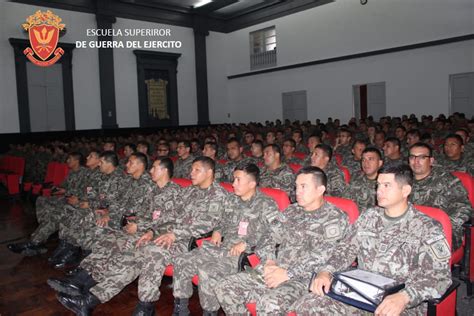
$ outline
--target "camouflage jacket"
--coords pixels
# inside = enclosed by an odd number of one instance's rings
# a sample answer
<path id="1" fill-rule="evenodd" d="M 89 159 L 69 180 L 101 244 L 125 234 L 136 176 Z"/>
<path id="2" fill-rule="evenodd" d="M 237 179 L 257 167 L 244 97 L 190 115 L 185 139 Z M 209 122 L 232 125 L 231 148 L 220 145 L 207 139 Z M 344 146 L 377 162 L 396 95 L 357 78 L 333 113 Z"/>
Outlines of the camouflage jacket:
<path id="1" fill-rule="evenodd" d="M 270 170 L 266 167 L 263 168 L 260 175 L 260 181 L 259 185 L 262 187 L 267 187 L 280 189 L 286 192 L 291 200 L 294 200 L 295 196 L 295 176 L 290 167 L 287 164 L 283 163 L 278 168 L 274 170 Z"/>
<path id="2" fill-rule="evenodd" d="M 234 169 L 238 166 L 243 166 L 253 162 L 252 161 L 249 157 L 245 157 L 238 161 L 233 161 L 231 160 L 226 163 L 223 167 L 223 178 L 220 180 L 223 182 L 228 182 L 232 183 L 234 179 L 233 176 Z"/>
<path id="3" fill-rule="evenodd" d="M 198 237 L 213 230 L 221 220 L 224 202 L 228 194 L 216 181 L 208 189 L 202 189 L 194 185 L 183 189 L 181 193 L 179 206 L 181 209 L 177 212 L 181 215 L 177 220 L 172 230 L 174 232 L 177 241 L 186 242 L 192 237 Z"/>
<path id="4" fill-rule="evenodd" d="M 332 273 L 349 268 L 356 258 L 358 259 L 358 268 L 380 274 L 406 284 L 404 290 L 410 298 L 409 308 L 415 307 L 425 300 L 442 296 L 451 283 L 451 273 L 449 263 L 451 253 L 441 225 L 435 220 L 416 210 L 410 203 L 408 209 L 401 217 L 391 218 L 385 215 L 385 209 L 378 207 L 372 208 L 361 214 L 355 224 L 351 226 L 346 236 L 332 252 L 331 256 L 324 265 L 320 267 L 317 271 L 328 271 Z M 424 306 L 419 306 L 416 314 L 424 314 L 423 310 Z"/>
<path id="5" fill-rule="evenodd" d="M 333 163 L 329 163 L 324 171 L 327 177 L 328 183 L 326 190 L 326 194 L 332 196 L 336 196 L 341 197 L 346 187 L 346 184 L 343 172 L 337 165 Z"/>
<path id="6" fill-rule="evenodd" d="M 351 157 L 350 159 L 345 159 L 342 164 L 348 169 L 351 176 L 351 177 L 361 172 L 361 161 L 359 160 L 354 160 L 352 156 Z"/>
<path id="7" fill-rule="evenodd" d="M 76 171 L 69 170 L 68 175 L 60 186 L 66 190 L 65 195 L 73 195 L 79 197 L 86 189 L 88 178 L 89 170 L 82 166 Z"/>
<path id="8" fill-rule="evenodd" d="M 333 151 L 336 153 L 342 156 L 343 160 L 347 160 L 352 159 L 352 148 L 351 144 L 346 144 L 348 145 L 340 145 Z"/>
<path id="9" fill-rule="evenodd" d="M 79 197 L 80 201 L 90 201 L 96 198 L 97 198 L 96 193 L 98 192 L 98 188 L 101 182 L 104 175 L 101 171 L 99 167 L 97 167 L 93 169 L 87 169 L 87 178 L 85 190 L 80 193 Z"/>
<path id="10" fill-rule="evenodd" d="M 117 203 L 119 203 L 121 195 L 123 194 L 129 185 L 130 177 L 124 175 L 122 171 L 117 168 L 110 174 L 103 174 L 97 187 L 92 187 L 92 192 L 88 193 L 94 197 L 89 200 L 89 205 L 92 210 L 107 208 L 110 206 L 117 207 Z"/>
<path id="11" fill-rule="evenodd" d="M 302 165 L 303 161 L 300 159 L 294 156 L 293 156 L 289 159 L 288 159 L 284 156 L 283 155 L 281 160 L 283 164 L 284 163 L 289 164 L 289 163 L 298 164 Z"/>
<path id="12" fill-rule="evenodd" d="M 291 205 L 284 211 L 284 219 L 282 225 L 282 233 L 279 240 L 276 241 L 280 243 L 276 260 L 278 266 L 287 269 L 290 274 L 293 278 L 308 281 L 317 264 L 323 264 L 329 256 L 334 246 L 344 237 L 346 230 L 349 225 L 348 216 L 331 203 L 325 202 L 319 209 L 309 212 L 296 204 Z"/>
<path id="13" fill-rule="evenodd" d="M 177 178 L 183 178 L 190 179 L 190 175 L 192 167 L 192 163 L 196 157 L 191 154 L 185 159 L 178 158 L 175 163 L 174 168 L 174 177 Z"/>
<path id="14" fill-rule="evenodd" d="M 468 173 L 472 176 L 474 176 L 474 157 L 470 160 L 466 155 L 462 155 L 461 159 L 455 161 L 447 159 L 446 157 L 441 158 L 438 162 L 438 163 L 444 170 L 448 172 L 459 171 Z"/>
<path id="15" fill-rule="evenodd" d="M 410 198 L 410 201 L 415 204 L 424 205 L 438 208 L 446 212 L 449 216 L 453 227 L 453 245 L 457 248 L 460 244 L 462 237 L 462 229 L 459 229 L 463 224 L 466 221 L 470 218 L 472 210 L 467 195 L 466 191 L 459 179 L 448 172 L 439 168 L 434 167 L 429 175 L 423 179 L 414 181 Z M 454 234 L 457 230 L 458 234 Z"/>
<path id="16" fill-rule="evenodd" d="M 144 232 L 148 230 L 153 230 L 154 234 L 157 235 L 167 232 L 178 217 L 177 211 L 179 210 L 176 206 L 178 201 L 180 200 L 181 187 L 177 184 L 171 181 L 170 181 L 162 188 L 155 185 L 151 194 L 151 202 L 147 205 L 149 208 L 143 212 L 143 216 L 136 219 L 135 222 L 138 226 L 138 232 Z"/>
<path id="17" fill-rule="evenodd" d="M 363 173 L 359 173 L 351 177 L 352 178 L 349 185 L 343 193 L 343 197 L 349 199 L 353 200 L 357 205 L 359 209 L 359 212 L 362 212 L 369 208 L 375 207 L 377 202 L 376 197 L 377 183 L 376 179 L 372 180 L 368 179 Z"/>
<path id="18" fill-rule="evenodd" d="M 295 152 L 299 152 L 307 154 L 309 153 L 309 150 L 305 144 L 301 143 L 300 143 L 296 145 Z"/>
<path id="19" fill-rule="evenodd" d="M 223 208 L 223 212 L 222 219 L 214 230 L 220 232 L 223 238 L 223 242 L 222 246 L 229 249 L 235 244 L 241 242 L 246 242 L 246 252 L 254 251 L 264 261 L 269 255 L 275 251 L 275 239 L 279 234 L 281 230 L 281 215 L 274 200 L 257 190 L 255 195 L 249 201 L 244 201 L 235 194 L 230 194 L 225 201 Z"/>

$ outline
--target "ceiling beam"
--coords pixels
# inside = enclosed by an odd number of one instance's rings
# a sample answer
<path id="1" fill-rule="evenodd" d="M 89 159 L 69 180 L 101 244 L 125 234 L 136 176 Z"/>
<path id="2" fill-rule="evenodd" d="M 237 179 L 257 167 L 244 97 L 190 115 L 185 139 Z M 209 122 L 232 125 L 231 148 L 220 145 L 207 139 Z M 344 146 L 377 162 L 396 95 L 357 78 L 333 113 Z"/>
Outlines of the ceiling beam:
<path id="1" fill-rule="evenodd" d="M 235 3 L 239 2 L 239 0 L 217 0 L 209 3 L 203 6 L 196 8 L 193 9 L 193 12 L 200 14 L 208 14 L 215 11 L 228 6 Z"/>

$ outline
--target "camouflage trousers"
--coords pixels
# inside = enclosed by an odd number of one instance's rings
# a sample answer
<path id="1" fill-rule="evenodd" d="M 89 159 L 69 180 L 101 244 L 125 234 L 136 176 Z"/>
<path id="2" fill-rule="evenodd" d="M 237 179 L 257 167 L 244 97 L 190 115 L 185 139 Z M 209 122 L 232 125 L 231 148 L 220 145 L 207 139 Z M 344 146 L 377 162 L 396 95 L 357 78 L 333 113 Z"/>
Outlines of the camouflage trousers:
<path id="1" fill-rule="evenodd" d="M 173 294 L 175 298 L 189 298 L 193 295 L 192 277 L 197 274 L 199 278 L 199 296 L 202 309 L 208 311 L 218 311 L 220 306 L 215 294 L 214 289 L 215 285 L 224 277 L 238 272 L 238 256 L 230 256 L 227 248 L 218 247 L 208 242 L 204 242 L 202 246 L 175 258 L 173 265 L 174 269 L 173 282 Z"/>
<path id="2" fill-rule="evenodd" d="M 69 213 L 66 208 L 66 200 L 62 197 L 38 197 L 36 204 L 36 214 L 38 223 L 38 227 L 36 229 L 31 235 L 31 241 L 38 243 L 42 243 L 46 241 L 48 237 L 59 229 L 59 224 L 67 215 Z"/>
<path id="3" fill-rule="evenodd" d="M 296 301 L 288 310 L 296 312 L 297 315 L 361 315 L 368 316 L 373 314 L 338 301 L 326 296 L 321 297 L 316 295 L 313 293 L 307 293 Z M 426 315 L 426 304 L 422 304 L 413 308 L 407 309 L 400 315 L 414 315 L 419 316 Z"/>
<path id="4" fill-rule="evenodd" d="M 133 248 L 123 251 L 117 255 L 112 257 L 100 282 L 90 290 L 102 303 L 107 302 L 120 292 L 127 285 L 139 277 L 138 284 L 138 296 L 141 302 L 157 302 L 160 296 L 160 291 L 159 289 L 165 268 L 172 263 L 174 257 L 187 251 L 187 243 L 181 242 L 175 242 L 169 250 L 159 247 L 152 243 L 137 249 Z"/>
<path id="5" fill-rule="evenodd" d="M 60 230 L 60 237 L 68 242 L 85 250 L 91 250 L 104 234 L 111 229 L 107 227 L 103 228 L 97 226 L 96 222 L 97 218 L 92 210 L 88 209 L 87 211 L 83 210 L 74 214 L 72 218 L 62 226 Z"/>
<path id="6" fill-rule="evenodd" d="M 290 280 L 281 284 L 276 288 L 270 289 L 265 285 L 262 271 L 264 267 L 261 265 L 256 268 L 221 279 L 215 288 L 215 292 L 220 305 L 227 315 L 245 315 L 249 314 L 244 304 L 255 301 L 257 310 L 257 315 L 285 315 L 290 309 L 290 307 L 296 300 L 307 292 L 308 288 L 307 284 L 297 280 Z"/>
<path id="7" fill-rule="evenodd" d="M 99 238 L 92 248 L 92 253 L 87 256 L 80 264 L 80 267 L 88 272 L 97 283 L 102 281 L 107 271 L 107 267 L 111 266 L 110 262 L 114 261 L 116 257 L 119 259 L 122 253 L 135 250 L 136 241 L 143 235 L 141 234 L 130 235 L 122 231 L 117 231 L 112 230 L 103 232 L 105 233 Z"/>

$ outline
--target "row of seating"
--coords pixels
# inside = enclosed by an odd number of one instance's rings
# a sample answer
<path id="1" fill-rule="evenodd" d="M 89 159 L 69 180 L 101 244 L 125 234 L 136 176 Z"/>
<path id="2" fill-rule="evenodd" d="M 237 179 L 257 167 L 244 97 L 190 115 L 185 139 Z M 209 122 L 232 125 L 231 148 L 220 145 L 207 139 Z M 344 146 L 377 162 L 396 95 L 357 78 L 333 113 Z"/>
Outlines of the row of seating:
<path id="1" fill-rule="evenodd" d="M 7 189 L 9 195 L 12 196 L 20 194 L 20 188 L 25 168 L 25 159 L 21 157 L 6 155 L 0 158 L 0 181 Z"/>

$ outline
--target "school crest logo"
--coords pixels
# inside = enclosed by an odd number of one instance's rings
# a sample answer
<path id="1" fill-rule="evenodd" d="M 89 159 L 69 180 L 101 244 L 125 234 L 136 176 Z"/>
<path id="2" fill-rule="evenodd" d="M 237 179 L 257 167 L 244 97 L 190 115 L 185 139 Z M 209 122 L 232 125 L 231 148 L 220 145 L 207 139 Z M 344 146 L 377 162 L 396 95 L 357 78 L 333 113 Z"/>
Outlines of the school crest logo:
<path id="1" fill-rule="evenodd" d="M 61 23 L 62 19 L 48 10 L 45 12 L 38 10 L 37 12 L 26 19 L 26 23 L 22 24 L 23 29 L 28 32 L 31 47 L 27 47 L 24 51 L 24 53 L 30 61 L 36 65 L 43 67 L 50 66 L 57 62 L 64 53 L 63 49 L 57 46 L 59 39 L 60 31 L 65 30 L 65 24 Z M 53 54 L 55 55 L 51 58 L 50 58 Z"/>

